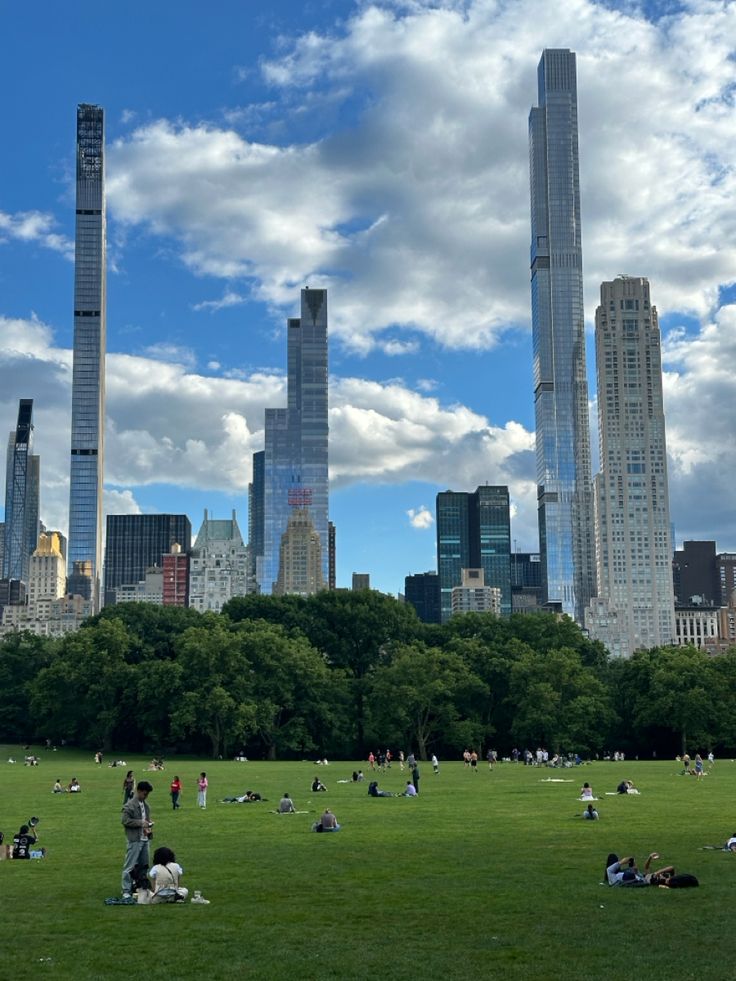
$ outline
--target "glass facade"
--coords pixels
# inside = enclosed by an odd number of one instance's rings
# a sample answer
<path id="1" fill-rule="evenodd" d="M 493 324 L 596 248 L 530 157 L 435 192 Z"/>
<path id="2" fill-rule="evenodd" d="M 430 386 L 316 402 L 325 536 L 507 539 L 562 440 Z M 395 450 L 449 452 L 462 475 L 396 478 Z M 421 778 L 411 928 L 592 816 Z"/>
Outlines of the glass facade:
<path id="1" fill-rule="evenodd" d="M 510 526 L 510 500 L 507 486 L 479 486 L 474 493 L 446 491 L 436 495 L 437 552 L 441 619 L 444 623 L 452 614 L 452 589 L 462 584 L 462 569 L 483 569 L 485 586 L 498 588 L 501 593 L 501 613 L 508 616 L 511 612 Z"/>
<path id="2" fill-rule="evenodd" d="M 104 368 L 106 345 L 105 297 L 106 285 L 106 244 L 104 170 L 104 111 L 98 106 L 82 104 L 77 111 L 76 218 L 75 256 L 74 323 L 68 569 L 72 573 L 75 562 L 91 562 L 95 603 L 99 603 L 99 580 L 101 569 L 102 527 L 102 494 L 104 459 L 104 417 L 105 401 Z"/>
<path id="3" fill-rule="evenodd" d="M 538 513 L 545 602 L 583 622 L 584 609 L 595 590 L 594 545 L 583 300 L 575 53 L 565 49 L 546 49 L 538 68 L 538 107 L 532 108 L 529 119 L 531 212 L 531 306 L 532 310 Z"/>
<path id="4" fill-rule="evenodd" d="M 301 318 L 288 320 L 288 386 L 287 409 L 266 409 L 265 420 L 264 492 L 264 538 L 262 559 L 256 559 L 258 585 L 262 593 L 271 594 L 279 575 L 280 545 L 293 508 L 306 509 L 320 540 L 322 579 L 326 585 L 329 581 L 328 489 L 328 445 L 327 290 L 307 289 L 301 290 Z"/>
<path id="5" fill-rule="evenodd" d="M 145 514 L 141 515 L 108 515 L 106 521 L 106 536 L 104 582 L 104 600 L 106 605 L 115 603 L 115 591 L 119 586 L 136 584 L 144 580 L 147 568 L 154 565 L 162 567 L 163 557 L 170 553 L 172 545 L 178 544 L 184 553 L 189 553 L 191 546 L 191 524 L 189 518 L 182 514 Z"/>
<path id="6" fill-rule="evenodd" d="M 252 479 L 248 488 L 248 524 L 250 553 L 252 566 L 251 571 L 251 577 L 255 582 L 258 572 L 258 559 L 262 560 L 264 549 L 264 499 L 265 487 L 264 483 L 265 469 L 265 451 L 260 451 L 253 454 L 252 459 Z"/>
<path id="7" fill-rule="evenodd" d="M 16 430 L 10 432 L 7 454 L 5 507 L 5 537 L 2 560 L 1 573 L 3 578 L 22 581 L 28 584 L 30 559 L 37 546 L 39 530 L 39 506 L 40 464 L 38 456 L 33 455 L 33 399 L 20 399 Z"/>

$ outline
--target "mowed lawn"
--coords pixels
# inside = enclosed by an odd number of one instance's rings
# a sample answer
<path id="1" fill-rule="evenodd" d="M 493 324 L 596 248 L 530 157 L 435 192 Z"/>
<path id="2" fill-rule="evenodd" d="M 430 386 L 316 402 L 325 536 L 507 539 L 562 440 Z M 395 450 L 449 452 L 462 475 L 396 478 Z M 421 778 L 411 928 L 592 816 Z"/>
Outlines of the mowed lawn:
<path id="1" fill-rule="evenodd" d="M 30 815 L 40 816 L 40 841 L 49 851 L 45 861 L 0 862 L 0 979 L 70 978 L 223 979 L 239 977 L 300 979 L 397 978 L 736 978 L 736 855 L 700 850 L 700 845 L 723 842 L 736 828 L 736 763 L 721 759 L 703 781 L 679 776 L 675 762 L 596 763 L 567 771 L 499 764 L 491 775 L 483 763 L 474 774 L 457 761 L 442 761 L 438 777 L 422 763 L 419 799 L 371 799 L 366 784 L 340 784 L 359 763 L 243 763 L 176 759 L 161 773 L 145 774 L 141 758 L 128 758 L 137 779 L 148 778 L 155 787 L 150 797 L 156 845 L 170 845 L 185 870 L 184 883 L 212 901 L 209 906 L 107 907 L 103 900 L 120 893 L 120 869 L 126 844 L 120 821 L 124 769 L 95 766 L 90 754 L 38 751 L 42 762 L 36 769 L 22 766 L 22 749 L 0 746 L 0 826 L 7 842 Z M 642 863 L 652 849 L 681 870 L 697 874 L 702 886 L 695 890 L 611 889 L 600 884 L 607 852 L 634 853 Z M 600 822 L 580 820 L 579 788 L 586 779 L 599 796 Z M 326 805 L 335 811 L 344 828 L 337 834 L 317 835 L 309 827 Z M 269 801 L 254 805 L 221 804 L 218 799 L 247 789 L 259 790 Z M 196 807 L 196 775 L 205 768 L 211 783 L 206 812 Z M 642 791 L 640 797 L 606 797 L 622 778 L 632 778 Z M 287 790 L 303 814 L 280 816 L 269 812 Z M 407 778 L 396 766 L 379 778 L 383 788 L 400 792 Z M 176 773 L 183 781 L 182 809 L 173 813 L 167 787 Z M 55 778 L 67 784 L 73 775 L 82 783 L 82 795 L 52 795 Z M 316 772 L 328 784 L 328 794 L 310 794 L 310 783 Z M 572 782 L 546 783 L 548 776 Z"/>

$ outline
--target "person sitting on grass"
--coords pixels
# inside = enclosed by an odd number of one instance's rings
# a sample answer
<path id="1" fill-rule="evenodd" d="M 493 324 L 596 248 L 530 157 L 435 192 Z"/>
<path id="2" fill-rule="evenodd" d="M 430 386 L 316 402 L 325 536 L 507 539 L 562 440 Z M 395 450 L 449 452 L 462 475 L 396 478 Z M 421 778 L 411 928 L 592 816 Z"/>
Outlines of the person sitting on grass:
<path id="1" fill-rule="evenodd" d="M 19 831 L 14 837 L 13 843 L 12 858 L 18 860 L 22 860 L 41 857 L 45 857 L 46 852 L 44 848 L 36 849 L 34 847 L 38 840 L 38 836 L 34 828 L 32 831 L 26 823 L 20 827 Z"/>
<path id="2" fill-rule="evenodd" d="M 392 797 L 395 795 L 390 792 L 379 790 L 377 781 L 370 781 L 368 789 L 368 795 L 375 798 L 380 797 Z"/>
<path id="3" fill-rule="evenodd" d="M 322 815 L 319 821 L 313 825 L 313 830 L 317 832 L 335 832 L 340 830 L 340 826 L 336 819 L 335 815 L 327 808 Z"/>
<path id="4" fill-rule="evenodd" d="M 154 865 L 151 869 L 149 874 L 154 883 L 154 890 L 151 899 L 151 904 L 179 902 L 184 901 L 188 895 L 188 889 L 179 885 L 180 878 L 183 873 L 182 867 L 177 863 L 174 852 L 166 846 L 157 848 L 154 854 Z"/>
<path id="5" fill-rule="evenodd" d="M 400 796 L 411 797 L 417 797 L 417 791 L 413 784 L 411 780 L 407 781 L 406 786 L 403 792 Z"/>
<path id="6" fill-rule="evenodd" d="M 627 794 L 639 795 L 639 791 L 635 787 L 631 780 L 623 780 L 617 787 L 616 793 L 620 795 Z"/>
<path id="7" fill-rule="evenodd" d="M 313 793 L 320 792 L 327 792 L 327 788 L 321 781 L 318 776 L 315 776 L 311 786 L 311 790 Z"/>
<path id="8" fill-rule="evenodd" d="M 77 793 L 81 792 L 81 786 L 77 778 L 73 777 L 68 787 L 68 792 L 73 793 Z"/>
<path id="9" fill-rule="evenodd" d="M 589 783 L 585 782 L 582 787 L 580 793 L 579 799 L 583 801 L 587 800 L 589 801 L 595 799 L 592 789 Z"/>
<path id="10" fill-rule="evenodd" d="M 598 812 L 594 807 L 592 803 L 589 803 L 586 810 L 582 814 L 583 819 L 588 820 L 598 820 L 599 816 Z"/>
<path id="11" fill-rule="evenodd" d="M 61 783 L 60 778 L 57 778 L 53 788 L 52 792 L 56 794 L 65 792 L 65 789 Z"/>
<path id="12" fill-rule="evenodd" d="M 297 813 L 293 802 L 290 797 L 288 792 L 285 792 L 284 795 L 280 801 L 279 806 L 278 813 L 284 814 L 285 813 Z"/>

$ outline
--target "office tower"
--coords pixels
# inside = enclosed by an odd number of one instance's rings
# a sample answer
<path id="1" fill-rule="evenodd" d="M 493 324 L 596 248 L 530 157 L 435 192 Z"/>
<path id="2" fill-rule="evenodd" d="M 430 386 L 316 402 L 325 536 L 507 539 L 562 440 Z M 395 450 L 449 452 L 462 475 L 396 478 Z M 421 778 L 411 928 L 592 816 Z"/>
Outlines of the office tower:
<path id="1" fill-rule="evenodd" d="M 104 450 L 106 319 L 106 234 L 104 172 L 104 110 L 97 106 L 81 104 L 77 111 L 76 202 L 73 368 L 68 563 L 68 570 L 72 575 L 75 562 L 91 562 L 93 600 L 96 608 L 99 602 L 99 580 L 101 575 Z"/>
<path id="2" fill-rule="evenodd" d="M 452 615 L 474 612 L 481 613 L 492 613 L 497 616 L 501 616 L 501 590 L 497 587 L 486 586 L 484 580 L 484 570 L 481 568 L 461 569 L 461 585 L 454 586 L 451 591 L 451 609 Z"/>
<path id="3" fill-rule="evenodd" d="M 5 535 L 2 570 L 2 577 L 11 580 L 20 580 L 27 584 L 30 558 L 37 545 L 39 529 L 39 494 L 40 472 L 39 456 L 33 456 L 33 399 L 20 399 L 16 430 L 10 432 L 7 454 L 5 508 Z"/>
<path id="4" fill-rule="evenodd" d="M 322 580 L 325 585 L 329 582 L 328 497 L 328 387 L 327 364 L 327 290 L 307 288 L 301 291 L 301 318 L 288 320 L 288 391 L 286 408 L 265 410 L 264 501 L 264 551 L 259 583 L 261 593 L 271 593 L 278 578 L 282 537 L 286 530 L 292 509 L 307 510 L 320 541 Z"/>
<path id="5" fill-rule="evenodd" d="M 289 514 L 287 526 L 281 540 L 278 578 L 273 588 L 273 595 L 294 595 L 309 596 L 325 589 L 326 585 L 323 576 L 323 564 L 322 547 L 319 535 L 314 527 L 308 508 L 293 508 Z"/>
<path id="6" fill-rule="evenodd" d="M 234 510 L 230 520 L 210 519 L 205 509 L 204 518 L 191 551 L 190 566 L 189 606 L 201 612 L 211 611 L 219 612 L 227 601 L 233 597 L 248 594 L 250 559 L 249 547 L 244 544 Z"/>
<path id="7" fill-rule="evenodd" d="M 601 285 L 601 302 L 596 312 L 595 332 L 601 471 L 596 477 L 596 544 L 598 596 L 618 613 L 619 653 L 626 657 L 638 649 L 673 643 L 675 631 L 665 429 L 662 390 L 660 338 L 656 308 L 650 302 L 649 283 L 645 278 L 622 276 Z"/>
<path id="8" fill-rule="evenodd" d="M 594 551 L 590 451 L 584 327 L 575 53 L 565 49 L 546 49 L 538 66 L 538 106 L 531 109 L 529 122 L 531 211 L 531 304 L 532 308 L 538 517 L 545 600 L 550 607 L 566 613 L 582 623 L 584 610 L 595 590 Z"/>
<path id="9" fill-rule="evenodd" d="M 189 554 L 183 552 L 180 543 L 173 543 L 169 553 L 162 557 L 163 579 L 163 605 L 181 606 L 185 607 L 189 605 L 189 573 L 190 559 Z"/>
<path id="10" fill-rule="evenodd" d="M 191 522 L 185 514 L 129 514 L 124 515 L 108 515 L 106 521 L 106 547 L 105 551 L 104 592 L 105 605 L 116 603 L 115 591 L 118 587 L 134 585 L 144 580 L 146 569 L 152 566 L 161 566 L 163 555 L 169 553 L 173 544 L 178 543 L 186 553 L 191 549 Z"/>
<path id="11" fill-rule="evenodd" d="M 4 552 L 5 530 L 5 522 L 0 522 L 0 576 L 2 576 L 3 565 L 4 561 Z"/>
<path id="12" fill-rule="evenodd" d="M 447 491 L 437 494 L 436 509 L 438 570 L 440 587 L 441 621 L 445 622 L 452 614 L 452 588 L 462 584 L 462 569 L 483 568 L 485 586 L 498 587 L 501 592 L 501 612 L 505 617 L 511 613 L 510 545 L 510 506 L 507 486 L 493 486 L 483 485 L 473 493 Z"/>
<path id="13" fill-rule="evenodd" d="M 264 535 L 265 451 L 260 451 L 253 454 L 252 459 L 252 479 L 248 487 L 248 537 L 251 559 L 251 578 L 255 584 L 259 579 L 259 569 L 263 562 L 264 546 Z"/>
<path id="14" fill-rule="evenodd" d="M 425 623 L 434 623 L 439 624 L 441 621 L 439 576 L 435 571 L 411 575 L 405 577 L 405 601 L 413 606 L 420 620 Z"/>
<path id="15" fill-rule="evenodd" d="M 370 590 L 370 574 L 366 573 L 359 573 L 353 572 L 352 577 L 352 591 Z"/>

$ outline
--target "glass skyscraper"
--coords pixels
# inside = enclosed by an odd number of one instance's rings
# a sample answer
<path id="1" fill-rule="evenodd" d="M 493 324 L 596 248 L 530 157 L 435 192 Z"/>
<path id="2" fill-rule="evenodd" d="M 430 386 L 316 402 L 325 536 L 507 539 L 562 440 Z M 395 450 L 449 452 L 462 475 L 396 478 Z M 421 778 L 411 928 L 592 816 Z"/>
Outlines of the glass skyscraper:
<path id="1" fill-rule="evenodd" d="M 106 279 L 106 238 L 104 172 L 104 111 L 98 106 L 81 104 L 77 111 L 76 206 L 73 369 L 68 560 L 68 573 L 73 572 L 75 562 L 91 562 L 94 606 L 99 605 L 99 579 L 101 570 L 102 500 L 104 457 L 106 318 L 105 311 Z"/>
<path id="2" fill-rule="evenodd" d="M 28 584 L 30 559 L 38 544 L 39 528 L 39 506 L 40 464 L 38 456 L 33 455 L 33 399 L 20 399 L 16 430 L 10 432 L 7 454 L 5 508 L 5 537 L 1 571 L 3 579 L 22 580 Z"/>
<path id="3" fill-rule="evenodd" d="M 292 510 L 297 507 L 306 511 L 320 539 L 322 578 L 326 585 L 329 581 L 328 494 L 328 399 L 327 290 L 306 288 L 301 291 L 301 318 L 288 320 L 288 391 L 286 408 L 265 409 L 265 451 L 263 480 L 264 536 L 262 560 L 258 562 L 258 584 L 262 593 L 270 595 L 279 577 L 280 547 Z"/>
<path id="4" fill-rule="evenodd" d="M 510 515 L 508 487 L 483 485 L 473 493 L 447 491 L 438 493 L 436 500 L 437 548 L 441 619 L 444 623 L 452 614 L 452 589 L 462 584 L 462 569 L 484 569 L 484 586 L 497 587 L 501 593 L 501 613 L 508 616 L 511 612 Z"/>
<path id="5" fill-rule="evenodd" d="M 544 593 L 547 604 L 582 622 L 586 605 L 595 591 L 594 548 L 590 448 L 584 326 L 575 53 L 565 49 L 546 49 L 538 66 L 538 106 L 531 109 L 529 120 L 531 212 L 531 304 L 532 308 L 538 514 Z"/>

